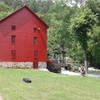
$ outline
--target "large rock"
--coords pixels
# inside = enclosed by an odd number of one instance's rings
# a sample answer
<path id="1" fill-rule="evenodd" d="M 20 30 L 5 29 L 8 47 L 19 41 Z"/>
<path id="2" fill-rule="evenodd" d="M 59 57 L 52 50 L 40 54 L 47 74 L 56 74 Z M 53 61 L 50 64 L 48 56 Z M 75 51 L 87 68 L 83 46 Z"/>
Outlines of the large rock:
<path id="1" fill-rule="evenodd" d="M 26 83 L 31 83 L 32 81 L 28 78 L 23 78 L 23 81 Z"/>
<path id="2" fill-rule="evenodd" d="M 79 71 L 79 68 L 76 66 L 71 65 L 73 64 L 66 64 L 65 69 L 68 70 L 75 72 L 75 71 Z"/>
<path id="3" fill-rule="evenodd" d="M 48 61 L 47 64 L 47 69 L 51 72 L 57 73 L 61 73 L 61 68 L 60 64 L 52 62 L 53 61 Z"/>
<path id="4" fill-rule="evenodd" d="M 72 70 L 73 68 L 74 67 L 70 64 L 66 64 L 65 69 L 68 70 Z"/>

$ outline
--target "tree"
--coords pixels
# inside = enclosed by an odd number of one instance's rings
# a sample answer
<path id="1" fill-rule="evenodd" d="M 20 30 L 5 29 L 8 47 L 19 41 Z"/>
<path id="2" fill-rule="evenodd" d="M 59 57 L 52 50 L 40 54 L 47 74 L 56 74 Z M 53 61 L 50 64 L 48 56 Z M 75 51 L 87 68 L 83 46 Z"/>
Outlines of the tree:
<path id="1" fill-rule="evenodd" d="M 48 23 L 50 23 L 49 36 L 49 42 L 48 40 L 49 48 L 49 54 L 51 54 L 55 57 L 53 58 L 57 57 L 56 58 L 64 60 L 65 55 L 67 51 L 65 50 L 69 47 L 70 41 L 69 43 L 70 37 L 69 26 L 71 15 L 73 14 L 72 11 L 73 11 L 72 8 L 68 7 L 70 6 L 65 6 L 64 7 L 63 2 L 56 2 L 49 10 L 50 15 L 49 13 L 47 16 L 49 15 L 50 22 Z M 52 12 L 52 16 L 51 14 Z M 51 52 L 53 53 L 50 53 Z"/>
<path id="2" fill-rule="evenodd" d="M 82 10 L 77 14 L 79 15 L 75 15 L 77 16 L 73 18 L 71 22 L 72 22 L 72 23 L 71 27 L 72 31 L 75 35 L 76 40 L 79 42 L 84 52 L 85 66 L 88 67 L 89 58 L 90 54 L 88 50 L 88 43 L 89 37 L 88 36 L 88 32 L 92 30 L 93 26 L 96 22 L 96 17 L 92 12 L 90 9 L 86 8 L 82 8 Z"/>
<path id="3" fill-rule="evenodd" d="M 95 26 L 93 28 L 91 32 L 89 32 L 89 37 L 90 39 L 88 43 L 89 43 L 89 51 L 90 51 L 92 56 L 91 59 L 91 65 L 96 67 L 99 68 L 100 68 L 100 60 L 99 62 L 100 56 L 100 51 L 99 53 L 100 49 L 100 0 L 88 0 L 86 4 L 86 8 L 87 6 L 90 10 L 91 8 L 92 13 L 96 15 L 97 17 L 97 22 Z"/>
<path id="4" fill-rule="evenodd" d="M 92 12 L 96 15 L 97 15 L 98 23 L 100 26 L 100 0 L 88 0 L 86 3 L 86 8 L 87 6 L 90 10 L 91 9 Z"/>
<path id="5" fill-rule="evenodd" d="M 13 10 L 13 9 L 2 2 L 0 2 L 0 19 L 4 18 L 5 17 L 10 14 Z"/>
<path id="6" fill-rule="evenodd" d="M 95 25 L 93 28 L 92 32 L 89 33 L 90 41 L 88 42 L 89 46 L 89 51 L 90 51 L 92 56 L 91 61 L 91 65 L 96 67 L 99 68 L 100 68 L 100 26 Z"/>
<path id="7" fill-rule="evenodd" d="M 15 10 L 23 6 L 23 0 L 0 0 L 1 1 L 3 2 L 8 6 Z M 24 0 L 24 1 L 25 1 L 26 0 Z"/>

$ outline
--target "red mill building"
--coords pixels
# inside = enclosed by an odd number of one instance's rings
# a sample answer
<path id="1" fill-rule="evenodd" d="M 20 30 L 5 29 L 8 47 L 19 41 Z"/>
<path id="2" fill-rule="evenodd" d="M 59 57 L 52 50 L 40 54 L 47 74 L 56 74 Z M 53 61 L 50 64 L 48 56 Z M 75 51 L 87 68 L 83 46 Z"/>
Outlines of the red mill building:
<path id="1" fill-rule="evenodd" d="M 48 58 L 47 57 L 47 33 L 48 25 L 43 21 L 34 13 L 26 6 L 24 6 L 24 7 L 18 10 L 0 21 L 0 61 L 2 64 L 3 67 L 5 63 L 7 68 L 8 67 L 11 66 L 11 63 L 9 62 L 13 62 L 14 63 L 13 66 L 16 66 L 15 62 L 17 63 L 18 67 L 22 66 L 20 64 L 18 65 L 18 62 L 33 62 L 33 65 L 30 67 L 37 68 L 38 68 L 40 63 L 42 64 L 46 62 L 47 62 Z M 27 66 L 29 67 L 28 63 L 26 63 L 26 68 Z"/>

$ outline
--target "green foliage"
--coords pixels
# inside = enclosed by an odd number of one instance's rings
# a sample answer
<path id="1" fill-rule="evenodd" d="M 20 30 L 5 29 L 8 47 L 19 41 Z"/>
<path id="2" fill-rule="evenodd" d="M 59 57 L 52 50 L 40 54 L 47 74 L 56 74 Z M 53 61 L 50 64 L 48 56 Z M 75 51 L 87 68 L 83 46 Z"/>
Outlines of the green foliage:
<path id="1" fill-rule="evenodd" d="M 23 5 L 23 0 L 0 0 L 1 1 L 3 2 L 8 6 L 15 10 L 17 9 Z M 25 1 L 26 0 L 24 0 L 24 1 Z"/>
<path id="2" fill-rule="evenodd" d="M 84 52 L 83 51 L 83 55 L 85 60 L 86 61 L 90 63 L 90 59 L 91 59 L 90 55 L 90 51 L 87 49 L 89 48 L 88 43 L 89 39 L 88 32 L 90 32 L 92 29 L 94 24 L 95 26 L 96 22 L 96 17 L 97 19 L 96 15 L 93 14 L 91 10 L 92 9 L 86 8 L 85 8 L 81 9 L 81 10 L 76 17 L 75 17 L 70 21 L 72 22 L 71 27 L 73 34 L 74 32 L 75 38 L 80 44 L 80 45 Z"/>
<path id="3" fill-rule="evenodd" d="M 5 17 L 10 14 L 13 10 L 13 9 L 2 2 L 0 2 L 0 19 L 4 18 Z"/>
<path id="4" fill-rule="evenodd" d="M 100 66 L 100 59 L 99 61 L 100 57 L 100 26 L 95 26 L 93 29 L 93 31 L 89 33 L 90 40 L 88 42 L 89 47 L 89 51 L 90 51 L 93 57 L 92 56 L 92 61 L 91 61 L 93 66 L 98 66 L 96 67 Z"/>
<path id="5" fill-rule="evenodd" d="M 98 19 L 97 17 L 99 26 L 100 24 L 100 0 L 95 0 L 97 1 L 93 0 L 88 0 L 86 4 L 86 6 L 90 9 L 91 9 L 92 12 L 96 15 L 97 15 Z"/>
<path id="6" fill-rule="evenodd" d="M 91 8 L 91 10 L 97 17 L 97 24 L 94 26 L 92 31 L 90 33 L 89 31 L 89 36 L 90 38 L 88 42 L 89 46 L 89 49 L 91 53 L 92 57 L 91 62 L 93 66 L 98 66 L 96 67 L 100 68 L 100 60 L 99 62 L 100 56 L 100 51 L 99 53 L 100 49 L 100 0 L 95 0 L 97 1 L 93 0 L 89 0 L 88 2 L 87 0 L 87 5 L 86 5 L 90 10 Z"/>
<path id="7" fill-rule="evenodd" d="M 72 19 L 71 23 L 72 21 L 72 23 L 71 27 L 73 31 L 73 33 L 75 33 L 76 38 L 79 42 L 84 50 L 88 49 L 87 48 L 88 34 L 89 31 L 91 31 L 92 27 L 96 22 L 96 16 L 92 13 L 90 9 L 86 8 L 84 10 L 83 8 L 80 12 L 79 14 L 78 12 L 78 15 Z"/>
<path id="8" fill-rule="evenodd" d="M 50 16 L 48 17 L 52 17 L 50 19 L 50 25 L 49 34 L 49 38 L 48 45 L 49 43 L 48 47 L 49 46 L 49 54 L 54 54 L 52 55 L 58 54 L 58 59 L 61 55 L 62 56 L 64 57 L 66 52 L 67 52 L 67 48 L 69 48 L 71 43 L 72 42 L 68 42 L 71 40 L 70 33 L 69 24 L 70 26 L 70 19 L 73 14 L 72 11 L 73 13 L 73 8 L 71 8 L 67 6 L 62 6 L 63 4 L 63 2 L 60 2 L 58 5 L 58 3 L 53 5 L 49 11 L 50 15 L 49 13 Z M 50 53 L 52 50 L 53 52 L 54 53 Z M 52 16 L 51 14 L 52 11 Z"/>

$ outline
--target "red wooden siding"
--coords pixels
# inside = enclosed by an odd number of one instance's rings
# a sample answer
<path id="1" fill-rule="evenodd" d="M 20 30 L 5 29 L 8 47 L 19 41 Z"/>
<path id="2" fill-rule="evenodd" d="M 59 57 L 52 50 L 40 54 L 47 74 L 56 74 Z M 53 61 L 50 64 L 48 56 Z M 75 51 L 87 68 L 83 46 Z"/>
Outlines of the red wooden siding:
<path id="1" fill-rule="evenodd" d="M 42 61 L 46 61 L 48 60 L 47 55 L 47 30 L 48 26 L 35 15 L 31 11 L 30 9 L 25 6 L 26 7 L 21 8 L 21 10 L 19 10 L 13 14 L 6 18 L 0 22 L 0 61 L 6 61 L 25 62 Z M 38 54 L 34 54 L 35 51 Z M 35 38 L 37 40 L 32 40 Z M 37 57 L 35 56 L 38 55 Z M 13 58 L 14 56 L 14 60 Z M 13 52 L 14 51 L 16 52 Z"/>

